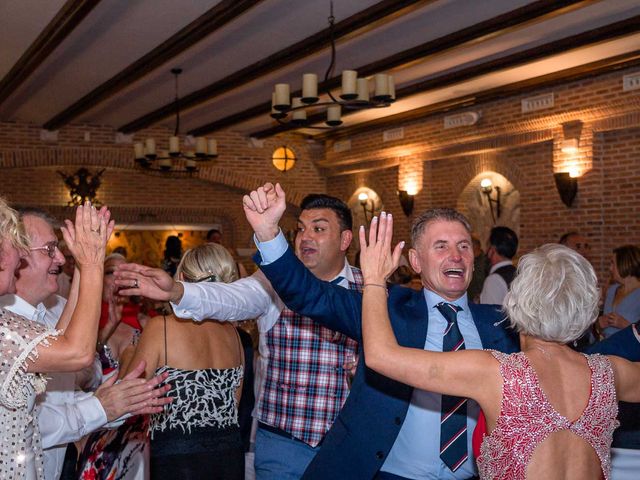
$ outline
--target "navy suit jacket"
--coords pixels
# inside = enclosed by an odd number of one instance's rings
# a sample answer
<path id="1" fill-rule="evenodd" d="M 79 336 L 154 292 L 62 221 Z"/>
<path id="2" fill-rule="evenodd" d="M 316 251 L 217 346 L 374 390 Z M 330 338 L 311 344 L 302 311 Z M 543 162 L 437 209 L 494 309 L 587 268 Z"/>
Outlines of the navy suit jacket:
<path id="1" fill-rule="evenodd" d="M 359 363 L 349 396 L 337 419 L 323 441 L 321 449 L 307 469 L 302 478 L 324 480 L 330 478 L 359 479 L 371 479 L 381 467 L 393 445 L 404 421 L 414 388 L 369 370 L 364 363 L 364 356 L 360 355 Z M 361 343 L 362 337 L 361 323 L 362 297 L 360 293 L 319 280 L 288 249 L 281 258 L 271 264 L 259 265 L 283 301 L 291 310 L 311 318 L 328 328 L 339 331 Z M 422 349 L 425 345 L 428 325 L 428 313 L 424 293 L 401 287 L 390 287 L 388 305 L 392 328 L 400 345 Z M 484 348 L 513 353 L 519 350 L 519 336 L 508 327 L 508 322 L 495 306 L 468 304 Z M 608 347 L 612 350 L 627 346 L 640 358 L 640 347 L 632 333 L 623 340 L 609 342 Z"/>

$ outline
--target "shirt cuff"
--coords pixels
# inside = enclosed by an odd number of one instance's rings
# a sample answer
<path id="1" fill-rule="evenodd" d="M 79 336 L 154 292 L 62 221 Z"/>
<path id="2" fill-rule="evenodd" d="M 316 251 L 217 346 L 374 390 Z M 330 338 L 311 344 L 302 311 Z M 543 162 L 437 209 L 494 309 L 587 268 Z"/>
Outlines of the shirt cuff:
<path id="1" fill-rule="evenodd" d="M 278 234 L 274 239 L 264 242 L 259 242 L 254 233 L 254 241 L 260 253 L 261 259 L 260 265 L 267 265 L 276 261 L 285 253 L 289 246 L 281 229 L 280 229 Z"/>
<path id="2" fill-rule="evenodd" d="M 84 421 L 84 426 L 85 434 L 96 430 L 104 426 L 107 422 L 107 415 L 100 402 L 94 395 L 90 395 L 83 399 L 77 399 L 76 405 L 80 414 Z"/>
<path id="3" fill-rule="evenodd" d="M 170 303 L 176 316 L 180 318 L 192 318 L 193 312 L 198 310 L 201 302 L 199 291 L 195 284 L 187 282 L 181 282 L 184 289 L 182 297 L 178 304 Z"/>

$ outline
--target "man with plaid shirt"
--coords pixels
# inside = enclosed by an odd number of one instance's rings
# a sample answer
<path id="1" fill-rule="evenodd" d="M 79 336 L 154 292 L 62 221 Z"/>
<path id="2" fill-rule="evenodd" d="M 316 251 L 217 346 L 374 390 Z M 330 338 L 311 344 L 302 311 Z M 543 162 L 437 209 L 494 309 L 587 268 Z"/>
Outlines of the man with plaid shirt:
<path id="1" fill-rule="evenodd" d="M 258 374 L 262 379 L 257 408 L 258 429 L 256 435 L 255 470 L 259 480 L 273 480 L 299 479 L 316 453 L 325 435 L 329 430 L 348 396 L 352 366 L 357 363 L 358 343 L 342 334 L 328 329 L 286 308 L 261 272 L 229 284 L 203 282 L 195 284 L 174 282 L 161 270 L 130 264 L 122 267 L 116 275 L 121 286 L 130 287 L 135 279 L 140 287 L 120 292 L 172 302 L 176 316 L 197 320 L 212 319 L 224 321 L 236 321 L 257 318 L 260 335 L 260 362 Z M 339 199 L 325 195 L 309 195 L 302 201 L 295 243 L 296 256 L 319 278 L 359 292 L 362 284 L 361 272 L 347 263 L 345 255 L 352 240 L 352 217 L 348 206 Z"/>

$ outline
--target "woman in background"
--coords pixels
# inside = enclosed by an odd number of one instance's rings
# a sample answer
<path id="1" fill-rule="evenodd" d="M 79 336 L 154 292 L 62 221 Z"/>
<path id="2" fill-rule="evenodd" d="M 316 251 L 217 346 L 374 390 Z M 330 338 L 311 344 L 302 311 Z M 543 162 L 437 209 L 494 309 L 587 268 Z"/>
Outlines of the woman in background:
<path id="1" fill-rule="evenodd" d="M 605 299 L 603 313 L 598 322 L 604 336 L 608 337 L 630 324 L 640 320 L 640 248 L 633 245 L 626 245 L 614 249 L 611 264 L 611 271 L 614 283 L 608 288 Z M 620 427 L 614 432 L 612 454 L 612 475 L 615 480 L 636 480 L 640 471 L 640 405 L 620 401 L 619 408 L 619 415 Z"/>
<path id="2" fill-rule="evenodd" d="M 157 316 L 149 321 L 141 337 L 130 365 L 137 365 L 140 360 L 146 360 L 146 376 L 168 372 L 167 381 L 173 386 L 169 394 L 176 399 L 163 413 L 151 416 L 151 478 L 243 480 L 244 472 L 244 454 L 238 421 L 238 407 L 243 375 L 243 349 L 236 328 L 228 322 L 183 320 L 171 315 Z M 187 251 L 177 269 L 176 278 L 185 282 L 232 282 L 238 279 L 235 263 L 228 251 L 219 244 L 209 243 Z"/>
<path id="3" fill-rule="evenodd" d="M 614 249 L 611 264 L 611 272 L 614 283 L 608 288 L 604 303 L 603 314 L 599 319 L 599 325 L 605 338 L 610 336 L 640 319 L 640 248 L 634 245 L 626 245 Z"/>
<path id="4" fill-rule="evenodd" d="M 462 349 L 443 353 L 402 347 L 398 345 L 388 315 L 385 281 L 398 264 L 403 242 L 391 253 L 392 219 L 383 213 L 380 220 L 372 219 L 368 246 L 363 226 L 360 230 L 361 262 L 364 279 L 363 314 L 363 339 L 365 360 L 368 367 L 390 378 L 424 390 L 460 397 L 462 404 L 468 397 L 476 400 L 483 410 L 489 433 L 482 442 L 477 462 L 481 479 L 523 480 L 527 478 L 563 479 L 610 479 L 610 448 L 613 432 L 617 425 L 617 400 L 640 402 L 640 365 L 613 356 L 583 355 L 572 350 L 566 344 L 576 339 L 596 320 L 599 295 L 595 273 L 589 262 L 577 253 L 561 245 L 546 245 L 522 257 L 518 266 L 518 273 L 504 302 L 510 323 L 520 334 L 522 351 L 509 355 L 500 352 Z M 458 246 L 438 243 L 426 247 L 435 251 L 422 253 L 439 258 L 457 255 Z M 458 330 L 454 314 L 449 314 L 447 333 Z M 443 303 L 440 309 L 455 311 L 456 305 Z"/>

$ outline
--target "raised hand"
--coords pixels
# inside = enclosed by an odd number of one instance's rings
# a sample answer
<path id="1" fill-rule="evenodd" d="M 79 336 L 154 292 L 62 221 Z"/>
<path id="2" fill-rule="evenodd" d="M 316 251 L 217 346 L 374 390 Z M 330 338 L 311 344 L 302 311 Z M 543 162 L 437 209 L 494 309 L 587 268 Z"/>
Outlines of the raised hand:
<path id="1" fill-rule="evenodd" d="M 387 279 L 398 267 L 401 255 L 405 242 L 403 241 L 397 244 L 392 253 L 391 242 L 393 234 L 393 220 L 392 215 L 382 212 L 379 220 L 376 216 L 372 219 L 369 231 L 369 239 L 367 245 L 366 235 L 364 226 L 361 226 L 359 231 L 360 249 L 360 262 L 364 280 L 364 283 L 384 285 Z"/>
<path id="2" fill-rule="evenodd" d="M 177 304 L 182 297 L 184 290 L 182 284 L 173 280 L 171 276 L 162 269 L 149 267 L 133 263 L 118 265 L 114 273 L 116 285 L 122 289 L 118 291 L 118 294 L 127 296 L 136 295 L 143 296 L 156 301 L 169 301 Z"/>
<path id="3" fill-rule="evenodd" d="M 63 237 L 75 259 L 81 273 L 84 267 L 103 266 L 106 244 L 109 237 L 114 227 L 114 222 L 110 220 L 110 212 L 105 206 L 98 211 L 88 201 L 83 205 L 78 207 L 76 211 L 75 223 L 65 219 L 65 226 L 61 227 Z"/>
<path id="4" fill-rule="evenodd" d="M 259 241 L 267 241 L 276 237 L 279 231 L 278 224 L 286 208 L 285 192 L 278 182 L 275 186 L 270 183 L 266 183 L 265 185 L 251 192 L 243 197 L 243 205 L 246 217 L 254 231 Z"/>

